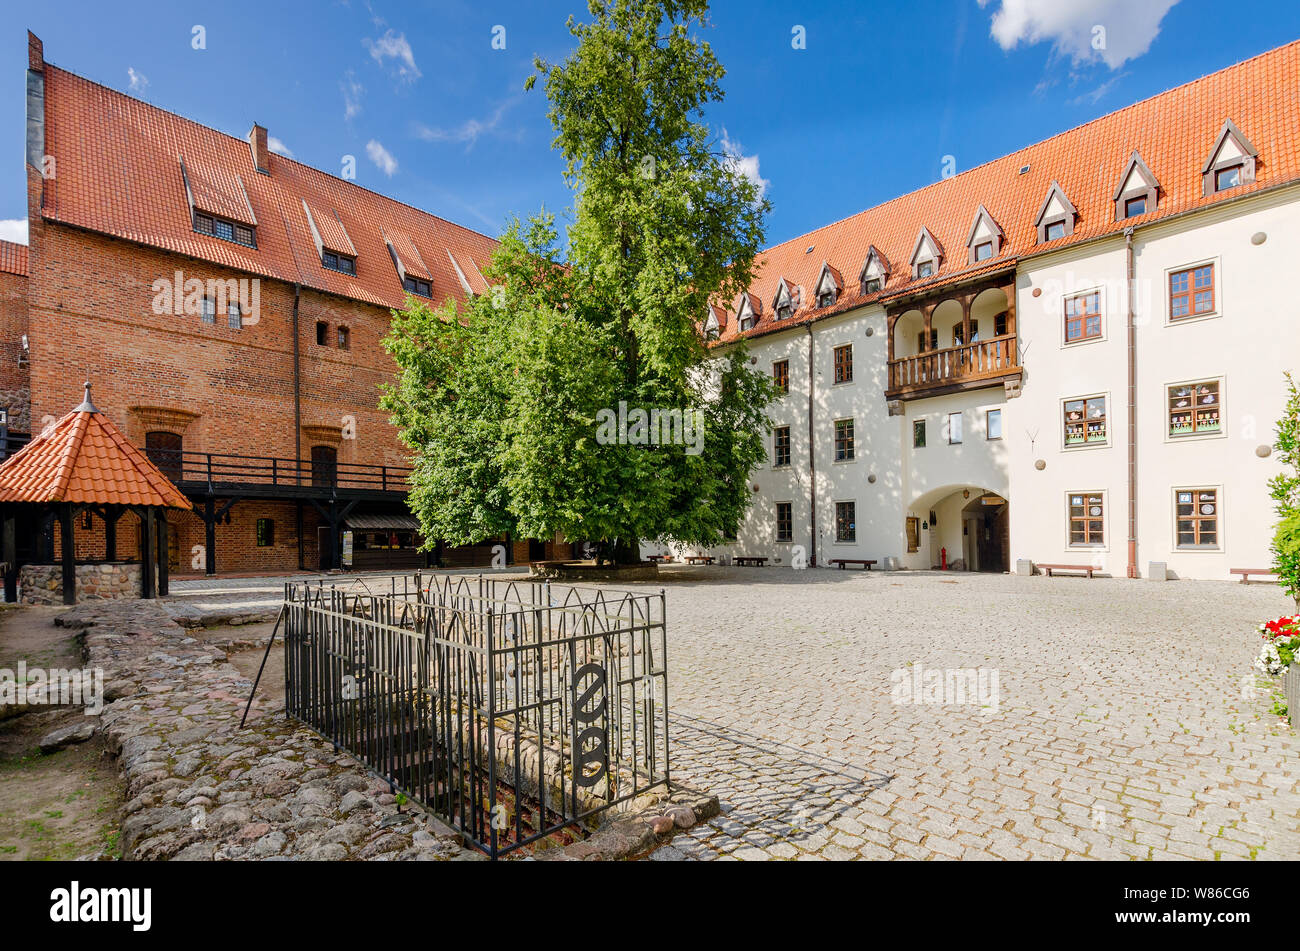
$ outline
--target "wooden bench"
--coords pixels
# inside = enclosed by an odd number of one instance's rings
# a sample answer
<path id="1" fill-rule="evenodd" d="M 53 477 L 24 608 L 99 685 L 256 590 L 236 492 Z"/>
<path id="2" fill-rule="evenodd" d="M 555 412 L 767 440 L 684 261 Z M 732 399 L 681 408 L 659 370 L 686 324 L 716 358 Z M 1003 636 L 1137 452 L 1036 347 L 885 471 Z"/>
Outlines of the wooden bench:
<path id="1" fill-rule="evenodd" d="M 1231 568 L 1229 574 L 1241 576 L 1241 583 L 1247 584 L 1251 575 L 1259 575 L 1276 576 L 1275 570 L 1271 568 Z"/>
<path id="2" fill-rule="evenodd" d="M 768 557 L 744 556 L 735 556 L 734 561 L 737 566 L 752 567 L 764 567 L 768 560 Z"/>
<path id="3" fill-rule="evenodd" d="M 867 559 L 838 558 L 830 560 L 830 564 L 837 566 L 840 570 L 844 570 L 848 565 L 859 565 L 869 572 L 872 567 L 878 563 L 877 560 Z"/>
<path id="4" fill-rule="evenodd" d="M 702 564 L 713 565 L 716 559 L 712 556 L 692 555 L 690 556 L 686 556 L 684 560 L 691 565 Z"/>
<path id="5" fill-rule="evenodd" d="M 666 555 L 654 554 L 646 556 L 648 561 L 654 563 L 660 563 L 667 564 L 672 563 L 673 559 L 671 555 Z"/>
<path id="6" fill-rule="evenodd" d="M 1036 566 L 1042 569 L 1047 577 L 1052 577 L 1054 571 L 1059 572 L 1065 571 L 1085 573 L 1088 578 L 1093 578 L 1096 568 L 1089 565 L 1067 564 L 1040 564 Z"/>

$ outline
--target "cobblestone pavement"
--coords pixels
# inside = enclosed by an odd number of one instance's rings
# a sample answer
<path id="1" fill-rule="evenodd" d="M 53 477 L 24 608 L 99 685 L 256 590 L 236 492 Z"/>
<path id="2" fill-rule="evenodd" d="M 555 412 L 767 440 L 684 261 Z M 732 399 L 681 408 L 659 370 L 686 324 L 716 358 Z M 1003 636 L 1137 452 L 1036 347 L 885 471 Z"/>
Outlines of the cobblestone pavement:
<path id="1" fill-rule="evenodd" d="M 1258 621 L 1294 609 L 1275 586 L 1211 582 L 1154 583 L 1128 580 L 775 569 L 666 569 L 674 777 L 720 796 L 724 813 L 656 854 L 656 859 L 946 859 L 1293 859 L 1300 855 L 1300 737 L 1270 712 L 1272 688 L 1252 675 Z M 926 671 L 976 667 L 998 671 L 998 705 L 893 703 L 891 672 L 904 671 L 909 684 L 918 665 Z"/>

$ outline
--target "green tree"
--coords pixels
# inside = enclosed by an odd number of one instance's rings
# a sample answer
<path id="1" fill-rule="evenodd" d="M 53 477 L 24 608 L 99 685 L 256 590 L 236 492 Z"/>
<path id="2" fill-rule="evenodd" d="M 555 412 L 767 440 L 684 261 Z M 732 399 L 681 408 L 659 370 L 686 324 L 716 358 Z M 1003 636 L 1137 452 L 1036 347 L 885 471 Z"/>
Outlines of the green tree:
<path id="1" fill-rule="evenodd" d="M 1270 491 L 1279 519 L 1275 532 L 1272 549 L 1275 557 L 1274 568 L 1288 594 L 1295 599 L 1300 610 L 1300 392 L 1292 375 L 1287 373 L 1288 398 L 1283 413 L 1277 424 L 1277 435 L 1274 445 L 1284 469 L 1269 481 Z"/>
<path id="2" fill-rule="evenodd" d="M 703 122 L 704 108 L 721 101 L 724 70 L 698 32 L 707 26 L 704 0 L 591 0 L 591 23 L 567 23 L 578 45 L 562 63 L 537 59 L 526 89 L 542 80 L 574 205 L 563 242 L 552 216 L 543 213 L 509 225 L 487 272 L 493 293 L 434 309 L 412 299 L 395 318 L 387 345 L 401 372 L 382 400 L 416 457 L 411 504 L 427 536 L 464 544 L 508 532 L 529 537 L 564 536 L 600 542 L 606 555 L 635 560 L 640 539 L 665 537 L 696 545 L 714 545 L 736 532 L 749 503 L 748 474 L 765 457 L 766 407 L 774 395 L 769 379 L 749 367 L 742 346 L 711 354 L 699 332 L 711 301 L 729 301 L 750 283 L 768 204 Z M 612 443 L 606 421 L 623 406 L 629 415 L 657 410 L 700 425 L 669 445 L 635 426 Z"/>

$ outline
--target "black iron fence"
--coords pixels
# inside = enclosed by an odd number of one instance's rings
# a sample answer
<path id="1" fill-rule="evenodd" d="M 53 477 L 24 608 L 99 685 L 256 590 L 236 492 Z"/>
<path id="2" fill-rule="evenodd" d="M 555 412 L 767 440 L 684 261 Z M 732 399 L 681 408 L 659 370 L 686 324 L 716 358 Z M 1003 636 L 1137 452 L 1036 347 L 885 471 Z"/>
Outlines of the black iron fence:
<path id="1" fill-rule="evenodd" d="M 386 592 L 361 582 L 286 584 L 286 693 L 288 713 L 358 757 L 405 794 L 426 806 L 492 858 L 526 846 L 542 847 L 571 840 L 607 809 L 669 782 L 665 596 L 473 577 L 426 577 L 418 574 L 389 580 Z"/>

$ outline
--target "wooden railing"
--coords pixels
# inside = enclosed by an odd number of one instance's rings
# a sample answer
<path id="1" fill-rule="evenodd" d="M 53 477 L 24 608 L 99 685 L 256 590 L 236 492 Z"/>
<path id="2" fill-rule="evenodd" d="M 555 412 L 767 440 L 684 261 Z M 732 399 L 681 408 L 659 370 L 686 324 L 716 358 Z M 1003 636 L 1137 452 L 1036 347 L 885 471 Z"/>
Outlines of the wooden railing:
<path id="1" fill-rule="evenodd" d="M 150 449 L 145 453 L 167 477 L 177 484 L 205 483 L 209 486 L 254 486 L 357 490 L 404 493 L 409 490 L 408 480 L 412 469 L 403 467 L 271 457 Z"/>
<path id="2" fill-rule="evenodd" d="M 927 352 L 889 361 L 889 393 L 999 377 L 1019 369 L 1015 333 L 975 341 L 970 344 Z"/>

